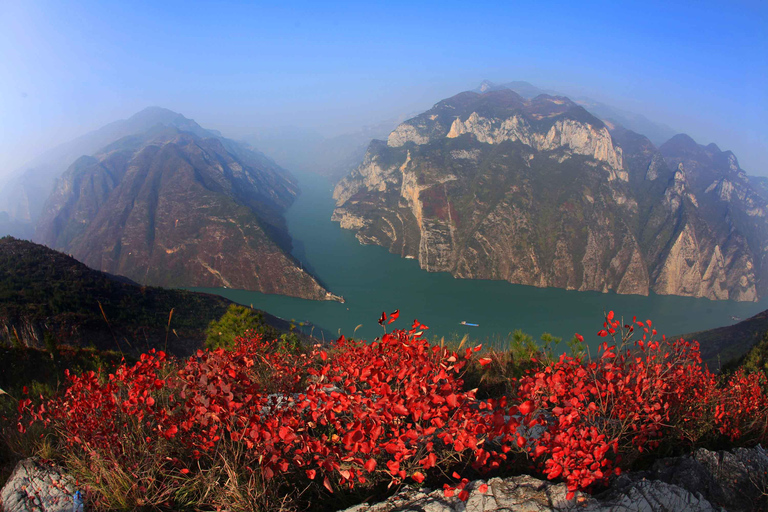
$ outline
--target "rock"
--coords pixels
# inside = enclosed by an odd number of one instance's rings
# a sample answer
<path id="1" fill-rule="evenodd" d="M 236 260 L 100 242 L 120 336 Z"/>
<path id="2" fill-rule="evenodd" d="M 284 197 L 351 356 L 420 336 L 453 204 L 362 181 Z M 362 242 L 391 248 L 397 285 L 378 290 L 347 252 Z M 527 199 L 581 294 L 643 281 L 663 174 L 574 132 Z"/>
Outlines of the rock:
<path id="1" fill-rule="evenodd" d="M 0 511 L 5 512 L 72 512 L 74 503 L 75 485 L 75 480 L 52 462 L 39 459 L 30 458 L 20 461 L 0 493 Z"/>
<path id="2" fill-rule="evenodd" d="M 479 480 L 471 483 L 467 488 L 470 493 L 467 501 L 463 502 L 456 497 L 445 498 L 442 490 L 432 491 L 425 489 L 408 489 L 379 504 L 371 505 L 364 504 L 347 509 L 343 512 L 536 512 L 568 512 L 572 511 L 595 512 L 726 512 L 720 507 L 713 505 L 698 493 L 692 493 L 685 489 L 663 482 L 647 480 L 629 483 L 619 490 L 610 491 L 597 499 L 579 491 L 570 501 L 566 499 L 567 490 L 565 484 L 555 484 L 524 475 L 505 479 L 495 478 L 486 481 Z M 487 491 L 483 494 L 479 489 L 482 484 L 487 484 Z"/>
<path id="3" fill-rule="evenodd" d="M 503 511 L 538 512 L 548 511 L 559 512 L 579 511 L 588 512 L 757 512 L 768 510 L 768 454 L 759 446 L 752 449 L 737 448 L 731 451 L 714 452 L 701 448 L 691 455 L 658 460 L 650 470 L 624 474 L 613 480 L 609 489 L 593 496 L 578 491 L 570 501 L 566 499 L 567 490 L 565 484 L 543 481 L 528 475 L 474 481 L 468 484 L 469 498 L 465 503 L 456 497 L 446 498 L 442 490 L 409 487 L 385 501 L 377 504 L 364 504 L 346 509 L 342 512 L 499 512 Z M 483 494 L 479 490 L 482 484 L 487 484 L 487 491 Z"/>
<path id="4" fill-rule="evenodd" d="M 638 477 L 663 481 L 693 492 L 701 493 L 708 501 L 715 503 L 731 511 L 741 512 L 762 511 L 768 510 L 768 454 L 761 446 L 751 449 L 738 448 L 731 451 L 721 451 L 715 452 L 700 448 L 693 455 L 658 460 L 650 471 L 637 474 Z"/>

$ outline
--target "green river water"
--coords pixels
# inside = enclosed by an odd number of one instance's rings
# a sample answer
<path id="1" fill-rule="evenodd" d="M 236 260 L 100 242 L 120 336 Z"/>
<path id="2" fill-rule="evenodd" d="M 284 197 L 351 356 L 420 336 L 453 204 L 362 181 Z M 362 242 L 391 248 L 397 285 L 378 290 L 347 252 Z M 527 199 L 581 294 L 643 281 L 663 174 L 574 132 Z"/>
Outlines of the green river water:
<path id="1" fill-rule="evenodd" d="M 652 319 L 658 331 L 669 335 L 702 330 L 735 323 L 768 308 L 768 301 L 748 303 L 656 295 L 648 297 L 610 293 L 568 291 L 554 288 L 544 289 L 498 281 L 454 279 L 449 273 L 432 273 L 421 270 L 416 260 L 403 259 L 378 246 L 362 246 L 351 232 L 330 221 L 333 206 L 331 181 L 317 175 L 298 173 L 302 193 L 287 213 L 288 226 L 294 241 L 294 255 L 335 294 L 344 296 L 346 303 L 315 301 L 229 289 L 201 289 L 297 322 L 308 321 L 336 335 L 340 333 L 350 336 L 360 323 L 356 336 L 370 340 L 384 332 L 377 322 L 382 312 L 401 311 L 400 319 L 389 327 L 409 327 L 415 318 L 429 327 L 428 335 L 448 338 L 469 333 L 472 339 L 491 345 L 497 344 L 515 329 L 521 329 L 537 338 L 545 331 L 568 340 L 577 332 L 582 334 L 593 348 L 597 342 L 596 332 L 602 328 L 603 311 L 611 310 L 626 318 Z M 460 326 L 461 320 L 479 324 L 479 328 Z"/>

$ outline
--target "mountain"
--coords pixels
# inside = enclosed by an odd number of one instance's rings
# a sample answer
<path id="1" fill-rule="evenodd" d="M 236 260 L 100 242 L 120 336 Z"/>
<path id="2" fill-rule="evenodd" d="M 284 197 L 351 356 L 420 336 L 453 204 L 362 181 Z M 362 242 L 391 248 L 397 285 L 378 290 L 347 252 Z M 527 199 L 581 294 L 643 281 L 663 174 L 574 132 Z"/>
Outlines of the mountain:
<path id="1" fill-rule="evenodd" d="M 367 148 L 371 140 L 384 137 L 401 122 L 406 118 L 385 120 L 350 132 L 332 136 L 327 136 L 316 130 L 288 127 L 266 130 L 246 138 L 247 142 L 271 157 L 283 167 L 296 171 L 317 173 L 328 177 L 336 182 L 352 170 L 363 160 Z"/>
<path id="2" fill-rule="evenodd" d="M 418 259 L 422 269 L 449 272 L 460 278 L 498 279 L 535 286 L 647 295 L 650 291 L 661 294 L 753 301 L 764 294 L 767 281 L 762 247 L 767 241 L 764 200 L 761 204 L 734 157 L 710 147 L 680 145 L 677 136 L 658 150 L 648 138 L 621 127 L 609 126 L 566 97 L 543 95 L 528 100 L 508 88 L 479 93 L 465 92 L 437 103 L 432 109 L 399 125 L 385 141 L 373 141 L 362 164 L 334 188 L 336 207 L 332 218 L 344 228 L 356 230 L 360 242 L 382 245 L 398 255 Z"/>
<path id="3" fill-rule="evenodd" d="M 677 133 L 667 125 L 654 122 L 642 115 L 614 107 L 587 97 L 575 96 L 573 100 L 595 116 L 614 125 L 618 125 L 646 136 L 656 145 L 661 145 Z M 554 96 L 564 96 L 564 93 L 552 90 L 543 90 L 525 81 L 515 81 L 502 84 L 495 84 L 485 79 L 475 91 L 479 93 L 507 89 L 515 91 L 526 99 L 532 99 L 542 94 L 546 94 Z"/>
<path id="4" fill-rule="evenodd" d="M 673 339 L 683 338 L 689 341 L 699 341 L 702 358 L 713 370 L 718 370 L 725 365 L 733 365 L 751 351 L 755 350 L 768 332 L 768 309 L 758 314 L 729 326 L 725 326 L 703 331 L 674 336 Z"/>
<path id="5" fill-rule="evenodd" d="M 53 189 L 56 179 L 81 156 L 93 154 L 101 148 L 124 137 L 144 132 L 158 125 L 173 127 L 195 133 L 199 136 L 204 137 L 212 135 L 194 122 L 177 113 L 158 107 L 149 107 L 136 114 L 129 119 L 116 121 L 49 150 L 11 174 L 10 178 L 0 185 L 0 215 L 4 211 L 8 218 L 4 224 L 0 219 L 0 234 L 16 234 L 31 237 L 36 223 L 41 213 L 46 199 Z"/>
<path id="6" fill-rule="evenodd" d="M 143 132 L 124 137 L 87 156 L 78 158 L 59 179 L 45 206 L 36 228 L 35 240 L 55 249 L 68 253 L 92 268 L 127 277 L 141 284 L 170 287 L 228 287 L 314 299 L 330 298 L 325 289 L 290 256 L 291 242 L 283 214 L 298 193 L 297 183 L 289 174 L 263 155 L 241 144 L 217 136 L 182 116 L 170 124 L 157 124 Z"/>
<path id="7" fill-rule="evenodd" d="M 45 338 L 52 335 L 59 343 L 75 346 L 93 346 L 102 350 L 122 350 L 136 355 L 149 349 L 168 347 L 169 352 L 183 356 L 189 355 L 202 346 L 208 324 L 222 316 L 232 302 L 218 296 L 193 292 L 140 286 L 127 280 L 90 269 L 69 256 L 31 242 L 6 237 L 0 239 L 0 344 L 19 342 L 27 346 L 45 349 Z M 262 312 L 266 323 L 278 332 L 290 330 L 289 322 Z"/>

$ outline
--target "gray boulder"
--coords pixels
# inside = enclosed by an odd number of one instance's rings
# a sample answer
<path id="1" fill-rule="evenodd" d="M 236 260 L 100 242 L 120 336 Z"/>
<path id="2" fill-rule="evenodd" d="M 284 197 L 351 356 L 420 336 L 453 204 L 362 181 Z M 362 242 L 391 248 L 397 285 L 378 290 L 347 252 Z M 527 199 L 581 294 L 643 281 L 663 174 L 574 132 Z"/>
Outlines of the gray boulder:
<path id="1" fill-rule="evenodd" d="M 0 511 L 5 512 L 73 512 L 73 497 L 76 490 L 74 478 L 63 472 L 62 468 L 49 461 L 31 458 L 20 461 L 0 493 Z"/>
<path id="2" fill-rule="evenodd" d="M 737 448 L 730 451 L 712 451 L 700 449 L 690 455 L 663 459 L 656 461 L 651 469 L 643 472 L 631 473 L 625 477 L 621 477 L 612 487 L 618 488 L 629 479 L 635 480 L 642 479 L 662 481 L 701 495 L 709 501 L 733 512 L 768 512 L 768 453 L 760 446 L 751 449 Z"/>

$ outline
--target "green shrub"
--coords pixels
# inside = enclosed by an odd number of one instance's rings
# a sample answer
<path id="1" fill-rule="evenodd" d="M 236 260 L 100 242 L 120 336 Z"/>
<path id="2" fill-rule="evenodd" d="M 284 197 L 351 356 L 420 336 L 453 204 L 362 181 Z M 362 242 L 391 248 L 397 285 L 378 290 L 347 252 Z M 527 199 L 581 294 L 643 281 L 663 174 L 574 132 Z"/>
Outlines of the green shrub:
<path id="1" fill-rule="evenodd" d="M 220 319 L 210 323 L 206 331 L 205 347 L 211 349 L 221 348 L 230 349 L 234 347 L 236 338 L 242 336 L 248 331 L 268 337 L 281 339 L 283 348 L 287 350 L 297 350 L 301 344 L 297 335 L 293 332 L 282 334 L 275 328 L 267 324 L 262 313 L 249 307 L 232 304 Z"/>

